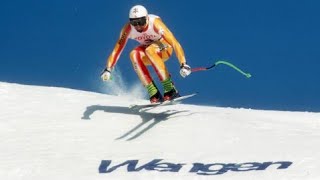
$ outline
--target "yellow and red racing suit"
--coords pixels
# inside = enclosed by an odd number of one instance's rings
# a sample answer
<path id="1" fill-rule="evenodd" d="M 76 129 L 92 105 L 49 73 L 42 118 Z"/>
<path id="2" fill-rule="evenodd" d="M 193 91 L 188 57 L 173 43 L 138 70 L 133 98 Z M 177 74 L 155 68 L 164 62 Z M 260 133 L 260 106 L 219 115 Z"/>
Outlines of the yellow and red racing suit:
<path id="1" fill-rule="evenodd" d="M 112 70 L 117 62 L 128 40 L 129 39 L 133 39 L 139 42 L 141 44 L 133 49 L 130 53 L 130 58 L 132 62 L 133 66 L 141 81 L 144 86 L 149 85 L 152 81 L 150 74 L 146 66 L 152 65 L 161 81 L 167 80 L 170 76 L 164 62 L 169 59 L 172 54 L 173 50 L 174 50 L 178 60 L 181 65 L 186 63 L 184 52 L 180 44 L 176 39 L 172 33 L 158 16 L 154 15 L 148 15 L 147 26 L 143 32 L 138 32 L 129 22 L 124 26 L 121 31 L 120 36 L 111 54 L 108 59 L 107 64 L 108 69 Z"/>

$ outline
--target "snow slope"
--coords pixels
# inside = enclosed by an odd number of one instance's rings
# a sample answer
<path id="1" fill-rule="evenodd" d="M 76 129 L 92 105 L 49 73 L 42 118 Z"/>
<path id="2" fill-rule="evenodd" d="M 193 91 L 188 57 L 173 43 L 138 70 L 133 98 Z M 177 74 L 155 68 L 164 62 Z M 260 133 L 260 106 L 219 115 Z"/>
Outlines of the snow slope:
<path id="1" fill-rule="evenodd" d="M 52 87 L 29 86 L 0 82 L 0 179 L 4 180 L 67 179 L 87 180 L 122 179 L 231 179 L 277 179 L 304 179 L 320 179 L 320 113 L 270 111 L 199 106 L 183 104 L 163 107 L 141 113 L 132 111 L 126 107 L 133 103 L 145 103 L 145 100 L 132 99 L 76 90 Z"/>

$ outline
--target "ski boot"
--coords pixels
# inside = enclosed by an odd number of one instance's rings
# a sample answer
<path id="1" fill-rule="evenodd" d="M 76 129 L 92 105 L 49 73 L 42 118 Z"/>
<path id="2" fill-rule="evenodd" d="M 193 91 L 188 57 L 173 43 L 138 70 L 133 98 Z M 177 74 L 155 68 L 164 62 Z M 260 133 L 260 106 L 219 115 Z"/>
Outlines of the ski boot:
<path id="1" fill-rule="evenodd" d="M 158 103 L 163 101 L 163 98 L 157 87 L 155 85 L 153 81 L 152 83 L 151 83 L 148 85 L 146 87 L 149 94 L 149 97 L 150 103 Z"/>
<path id="2" fill-rule="evenodd" d="M 163 81 L 162 82 L 164 89 L 164 98 L 163 96 L 164 101 L 174 100 L 172 99 L 176 98 L 181 96 L 180 95 L 174 86 L 173 82 L 172 82 L 171 78 L 169 78 Z"/>
<path id="3" fill-rule="evenodd" d="M 163 102 L 163 98 L 160 92 L 158 90 L 157 93 L 149 98 L 150 102 L 152 103 L 156 103 Z"/>

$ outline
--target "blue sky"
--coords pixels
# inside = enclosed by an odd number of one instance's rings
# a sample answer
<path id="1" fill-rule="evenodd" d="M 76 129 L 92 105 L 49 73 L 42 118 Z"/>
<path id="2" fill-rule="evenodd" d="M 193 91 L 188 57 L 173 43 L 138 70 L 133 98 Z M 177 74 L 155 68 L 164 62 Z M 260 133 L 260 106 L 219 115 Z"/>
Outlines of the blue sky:
<path id="1" fill-rule="evenodd" d="M 211 71 L 195 73 L 184 79 L 179 74 L 179 67 L 175 54 L 167 64 L 177 87 L 181 94 L 199 92 L 198 96 L 188 101 L 195 104 L 262 109 L 312 111 L 320 111 L 320 85 L 319 81 L 320 73 L 319 69 L 320 61 L 320 34 L 319 12 L 320 2 L 315 0 L 301 1 L 252 0 L 202 1 L 187 2 L 166 0 L 156 1 L 136 1 L 120 0 L 111 2 L 103 0 L 87 1 L 82 0 L 30 1 L 7 0 L 0 2 L 0 81 L 28 84 L 65 87 L 90 91 L 101 92 L 100 71 L 104 68 L 106 59 L 113 48 L 123 24 L 128 20 L 128 11 L 134 4 L 142 4 L 148 9 L 149 13 L 159 15 L 174 34 L 184 48 L 187 60 L 191 67 L 206 66 L 211 64 L 218 60 L 227 60 L 252 74 L 252 78 L 248 79 L 231 69 L 222 65 Z M 133 70 L 128 54 L 138 43 L 130 41 L 119 60 L 117 68 L 121 70 L 124 79 L 128 84 L 139 81 Z"/>

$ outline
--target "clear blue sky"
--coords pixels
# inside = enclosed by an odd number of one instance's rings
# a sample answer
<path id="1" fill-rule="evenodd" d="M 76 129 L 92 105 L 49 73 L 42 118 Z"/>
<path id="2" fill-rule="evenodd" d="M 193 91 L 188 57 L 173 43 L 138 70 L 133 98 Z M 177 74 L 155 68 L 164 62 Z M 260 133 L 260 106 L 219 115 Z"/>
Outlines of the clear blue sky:
<path id="1" fill-rule="evenodd" d="M 198 97 L 191 99 L 189 103 L 222 106 L 261 109 L 312 111 L 320 111 L 320 69 L 320 34 L 319 12 L 320 2 L 315 0 L 302 1 L 294 0 L 264 0 L 258 1 L 254 0 L 198 1 L 174 1 L 170 0 L 148 1 L 119 0 L 115 1 L 98 0 L 92 1 L 78 0 L 30 1 L 6 0 L 0 2 L 0 81 L 39 85 L 58 86 L 100 92 L 100 71 L 104 68 L 106 59 L 113 48 L 121 28 L 128 19 L 128 11 L 134 4 L 143 4 L 151 13 L 159 15 L 179 40 L 185 51 L 187 60 L 192 67 L 209 65 L 220 59 L 228 60 L 253 75 L 249 80 L 230 68 L 222 65 L 211 71 L 194 73 L 184 80 L 178 73 L 179 67 L 175 54 L 167 64 L 175 82 L 182 95 L 199 91 Z M 137 81 L 137 77 L 133 70 L 128 54 L 137 44 L 131 40 L 123 52 L 117 66 L 123 73 L 126 83 Z"/>

